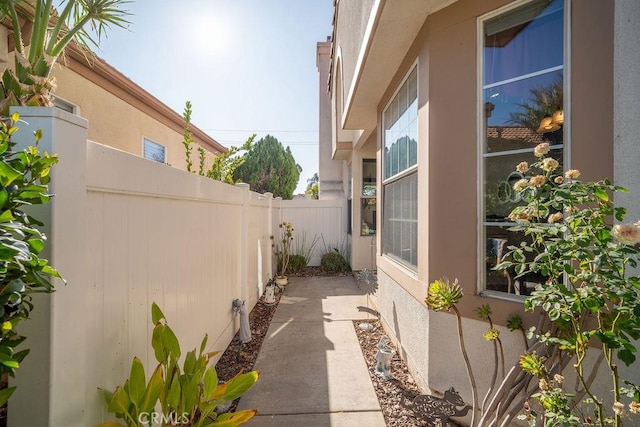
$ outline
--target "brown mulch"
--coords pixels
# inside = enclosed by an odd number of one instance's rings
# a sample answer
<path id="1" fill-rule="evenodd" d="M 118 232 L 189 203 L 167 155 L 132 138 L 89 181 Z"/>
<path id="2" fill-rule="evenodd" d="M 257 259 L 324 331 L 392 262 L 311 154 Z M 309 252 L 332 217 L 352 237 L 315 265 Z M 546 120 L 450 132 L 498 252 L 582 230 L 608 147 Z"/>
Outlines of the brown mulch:
<path id="1" fill-rule="evenodd" d="M 399 357 L 398 353 L 394 354 L 391 364 L 393 379 L 386 380 L 376 375 L 375 370 L 376 362 L 377 344 L 385 333 L 378 320 L 368 320 L 373 326 L 372 330 L 362 330 L 359 326 L 363 321 L 353 321 L 354 325 L 365 360 L 369 368 L 369 374 L 380 404 L 387 427 L 403 427 L 430 426 L 427 422 L 416 417 L 411 409 L 405 407 L 404 405 L 410 405 L 414 398 L 421 394 L 417 385 L 409 371 L 406 362 Z M 449 426 L 460 426 L 449 419 Z M 389 345 L 395 349 L 394 344 Z"/>
<path id="2" fill-rule="evenodd" d="M 250 342 L 241 345 L 239 338 L 239 331 L 234 337 L 232 341 L 216 364 L 216 370 L 218 375 L 219 381 L 225 382 L 231 379 L 238 374 L 248 372 L 252 370 L 276 309 L 282 296 L 282 292 L 278 292 L 275 297 L 276 301 L 274 306 L 268 307 L 263 304 L 263 298 L 262 296 L 249 314 L 249 320 L 252 338 Z M 231 405 L 229 410 L 234 412 L 240 399 L 236 399 Z"/>
<path id="3" fill-rule="evenodd" d="M 387 427 L 404 427 L 425 426 L 429 425 L 414 416 L 413 410 L 403 407 L 403 403 L 410 404 L 417 395 L 421 394 L 416 383 L 409 371 L 406 364 L 399 356 L 397 352 L 393 357 L 391 364 L 393 379 L 386 380 L 376 375 L 375 370 L 376 362 L 377 344 L 385 333 L 378 320 L 367 321 L 374 326 L 372 330 L 362 330 L 359 326 L 363 321 L 353 321 L 354 325 L 365 360 L 369 368 L 369 374 L 380 404 Z M 394 348 L 396 347 L 390 344 Z"/>

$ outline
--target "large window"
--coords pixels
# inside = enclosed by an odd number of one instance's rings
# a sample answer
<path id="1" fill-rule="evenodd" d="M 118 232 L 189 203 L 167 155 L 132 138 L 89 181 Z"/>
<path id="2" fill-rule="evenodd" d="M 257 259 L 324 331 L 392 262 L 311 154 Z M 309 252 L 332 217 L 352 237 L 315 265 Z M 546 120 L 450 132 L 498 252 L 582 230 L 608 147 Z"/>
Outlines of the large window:
<path id="1" fill-rule="evenodd" d="M 413 268 L 417 266 L 417 151 L 418 146 L 417 125 L 418 121 L 417 88 L 417 67 L 414 67 L 405 80 L 392 100 L 383 112 L 384 131 L 383 136 L 383 229 L 382 252 Z"/>
<path id="2" fill-rule="evenodd" d="M 524 176 L 514 170 L 520 161 L 534 162 L 533 148 L 539 143 L 546 142 L 551 146 L 550 154 L 562 164 L 564 156 L 564 115 L 563 98 L 564 76 L 564 0 L 534 0 L 514 9 L 482 19 L 482 89 L 483 113 L 482 164 L 483 186 L 482 211 L 483 224 L 482 231 L 481 266 L 484 290 L 526 295 L 545 277 L 533 274 L 515 279 L 514 272 L 498 273 L 492 269 L 500 260 L 508 246 L 520 242 L 525 236 L 508 230 L 513 224 L 507 218 L 512 209 L 521 202 L 512 188 L 513 184 Z"/>
<path id="3" fill-rule="evenodd" d="M 143 157 L 147 159 L 153 160 L 162 163 L 166 163 L 166 158 L 165 147 L 149 139 L 145 138 L 143 140 Z"/>

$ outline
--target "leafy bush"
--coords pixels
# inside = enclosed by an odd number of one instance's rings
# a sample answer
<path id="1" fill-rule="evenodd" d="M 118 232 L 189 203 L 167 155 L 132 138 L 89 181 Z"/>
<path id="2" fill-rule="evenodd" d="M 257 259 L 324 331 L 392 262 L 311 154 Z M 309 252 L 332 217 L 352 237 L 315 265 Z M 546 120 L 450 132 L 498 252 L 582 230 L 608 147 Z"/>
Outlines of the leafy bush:
<path id="1" fill-rule="evenodd" d="M 511 230 L 523 232 L 528 238 L 518 246 L 511 246 L 497 269 L 514 271 L 518 278 L 530 273 L 539 273 L 547 278 L 545 284 L 537 286 L 525 302 L 525 310 L 542 310 L 551 328 L 532 328 L 531 333 L 551 351 L 559 351 L 571 359 L 581 388 L 580 396 L 571 396 L 554 381 L 552 359 L 541 360 L 530 352 L 521 358 L 522 369 L 540 380 L 540 393 L 534 396 L 544 408 L 542 416 L 551 424 L 575 423 L 579 414 L 574 404 L 585 395 L 584 403 L 590 410 L 593 424 L 621 426 L 625 411 L 621 374 L 618 369 L 619 361 L 629 366 L 636 362 L 636 343 L 640 336 L 640 277 L 634 269 L 640 261 L 640 223 L 612 225 L 614 219 L 622 223 L 626 214 L 626 208 L 614 206 L 612 194 L 628 191 L 607 181 L 583 182 L 579 180 L 580 172 L 574 169 L 562 173 L 559 162 L 546 154 L 550 151 L 549 143 L 541 143 L 533 151 L 538 160 L 531 165 L 522 161 L 515 169 L 526 177 L 515 183 L 514 188 L 525 203 L 511 211 L 510 218 L 519 224 Z M 593 390 L 592 381 L 603 360 L 610 374 L 613 410 Z M 599 340 L 600 354 L 594 367 L 586 363 L 587 352 Z M 629 412 L 639 411 L 640 396 L 634 396 L 629 404 Z"/>
<path id="2" fill-rule="evenodd" d="M 308 264 L 307 261 L 303 255 L 296 255 L 298 254 L 290 256 L 289 266 L 288 268 L 291 273 L 296 274 L 300 273 L 301 272 L 305 269 Z"/>
<path id="3" fill-rule="evenodd" d="M 43 225 L 23 211 L 24 207 L 49 203 L 52 196 L 48 193 L 47 185 L 50 180 L 50 169 L 59 160 L 54 156 L 39 152 L 37 144 L 41 137 L 40 130 L 35 133 L 36 146 L 32 146 L 22 151 L 14 151 L 15 143 L 11 141 L 11 136 L 19 129 L 15 126 L 20 116 L 14 112 L 9 123 L 0 122 L 0 326 L 0 374 L 13 376 L 20 363 L 28 353 L 28 349 L 16 352 L 15 348 L 26 338 L 18 335 L 15 329 L 21 320 L 28 319 L 33 308 L 32 294 L 53 292 L 52 277 L 60 278 L 59 273 L 51 267 L 46 259 L 38 258 L 44 248 L 46 237 L 37 227 Z M 12 387 L 0 391 L 0 404 L 4 404 L 16 388 Z"/>
<path id="4" fill-rule="evenodd" d="M 218 406 L 238 398 L 254 385 L 258 378 L 258 372 L 254 371 L 236 376 L 225 384 L 219 384 L 215 365 L 208 366 L 215 352 L 206 353 L 207 335 L 203 338 L 197 357 L 195 349 L 186 354 L 182 369 L 178 364 L 181 354 L 179 342 L 159 307 L 153 302 L 152 309 L 152 320 L 155 325 L 152 336 L 152 345 L 155 356 L 159 363 L 147 382 L 143 365 L 137 357 L 133 359 L 130 376 L 123 386 L 117 386 L 114 392 L 103 390 L 109 411 L 124 421 L 126 426 L 139 426 L 154 425 L 159 420 L 163 426 L 171 425 L 192 426 L 235 426 L 245 423 L 256 414 L 256 410 L 246 410 L 233 413 L 218 414 L 216 410 Z M 97 427 L 109 427 L 122 426 L 118 423 L 105 423 Z M 159 414 L 154 411 L 159 400 L 162 412 Z"/>
<path id="5" fill-rule="evenodd" d="M 328 252 L 323 255 L 321 259 L 321 266 L 323 270 L 329 273 L 334 273 L 345 272 L 350 271 L 350 266 L 342 255 L 336 251 Z"/>
<path id="6" fill-rule="evenodd" d="M 302 233 L 297 235 L 294 240 L 293 251 L 294 254 L 302 256 L 304 258 L 305 264 L 303 268 L 308 265 L 314 252 L 316 246 L 320 238 L 316 235 L 308 242 L 307 237 L 305 230 Z"/>
<path id="7" fill-rule="evenodd" d="M 289 222 L 282 222 L 279 226 L 280 232 L 280 236 L 278 240 L 273 234 L 270 238 L 272 241 L 272 249 L 276 258 L 276 271 L 277 276 L 281 277 L 285 276 L 289 265 L 292 254 L 291 246 L 293 239 L 293 225 Z"/>

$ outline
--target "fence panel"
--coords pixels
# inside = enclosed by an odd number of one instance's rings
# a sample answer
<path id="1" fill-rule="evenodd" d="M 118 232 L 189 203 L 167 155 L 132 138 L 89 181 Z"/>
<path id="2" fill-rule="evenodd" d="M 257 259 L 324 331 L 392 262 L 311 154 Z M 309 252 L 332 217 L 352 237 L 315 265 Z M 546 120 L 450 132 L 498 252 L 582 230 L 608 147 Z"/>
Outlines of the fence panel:
<path id="1" fill-rule="evenodd" d="M 316 266 L 320 265 L 321 254 L 329 247 L 347 247 L 347 207 L 346 200 L 321 200 L 295 199 L 280 201 L 281 211 L 281 221 L 287 221 L 292 223 L 295 230 L 294 238 L 300 239 L 304 235 L 308 243 L 316 237 L 318 238 L 309 265 Z"/>

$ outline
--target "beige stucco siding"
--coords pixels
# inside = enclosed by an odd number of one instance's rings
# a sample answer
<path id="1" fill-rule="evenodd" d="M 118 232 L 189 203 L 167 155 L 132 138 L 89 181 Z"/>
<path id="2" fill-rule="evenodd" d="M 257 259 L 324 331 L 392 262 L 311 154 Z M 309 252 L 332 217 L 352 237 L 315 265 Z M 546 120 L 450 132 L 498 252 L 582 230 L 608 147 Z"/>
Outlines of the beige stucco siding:
<path id="1" fill-rule="evenodd" d="M 90 82 L 75 72 L 67 68 L 59 66 L 54 71 L 58 86 L 55 94 L 72 103 L 80 106 L 80 115 L 89 121 L 88 135 L 89 139 L 139 156 L 143 156 L 143 136 L 166 147 L 166 162 L 172 166 L 182 169 L 186 168 L 184 149 L 182 145 L 182 134 L 155 119 L 139 109 L 104 89 Z M 198 155 L 194 147 L 193 157 Z M 196 158 L 193 163 L 198 163 Z"/>
<path id="2" fill-rule="evenodd" d="M 374 2 L 374 0 L 362 0 L 357 2 L 349 1 L 343 1 L 338 3 L 337 25 L 336 35 L 336 46 L 339 46 L 341 57 L 343 96 L 345 100 L 353 82 L 358 57 L 360 54 L 366 30 Z"/>

